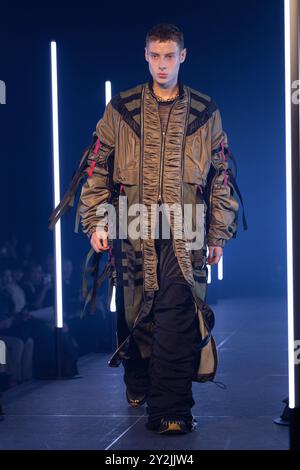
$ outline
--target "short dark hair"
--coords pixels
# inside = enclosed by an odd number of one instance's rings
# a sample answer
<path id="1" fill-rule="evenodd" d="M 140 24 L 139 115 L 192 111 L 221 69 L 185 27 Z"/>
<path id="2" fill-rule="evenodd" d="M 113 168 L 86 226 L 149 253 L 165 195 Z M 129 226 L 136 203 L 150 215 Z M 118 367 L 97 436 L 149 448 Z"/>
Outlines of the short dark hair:
<path id="1" fill-rule="evenodd" d="M 146 36 L 146 45 L 147 47 L 150 41 L 156 41 L 165 42 L 171 40 L 176 42 L 181 50 L 184 48 L 184 39 L 182 31 L 175 25 L 166 23 L 161 23 L 152 27 L 148 32 Z"/>

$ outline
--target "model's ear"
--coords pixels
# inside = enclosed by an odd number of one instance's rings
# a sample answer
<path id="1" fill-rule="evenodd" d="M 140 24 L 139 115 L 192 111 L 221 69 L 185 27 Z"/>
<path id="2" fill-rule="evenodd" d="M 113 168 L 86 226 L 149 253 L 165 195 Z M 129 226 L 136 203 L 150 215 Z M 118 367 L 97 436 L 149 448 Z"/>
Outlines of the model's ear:
<path id="1" fill-rule="evenodd" d="M 186 58 L 187 50 L 185 47 L 181 52 L 180 57 L 180 62 L 182 63 L 184 62 Z"/>
<path id="2" fill-rule="evenodd" d="M 147 50 L 147 47 L 145 47 L 145 59 L 148 63 L 149 59 L 148 52 Z"/>

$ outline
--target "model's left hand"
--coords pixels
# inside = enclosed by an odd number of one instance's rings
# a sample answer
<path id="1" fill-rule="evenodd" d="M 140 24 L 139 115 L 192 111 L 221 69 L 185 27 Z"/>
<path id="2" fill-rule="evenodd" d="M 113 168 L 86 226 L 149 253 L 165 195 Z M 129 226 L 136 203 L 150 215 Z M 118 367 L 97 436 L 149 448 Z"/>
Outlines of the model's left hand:
<path id="1" fill-rule="evenodd" d="M 209 255 L 207 259 L 207 264 L 211 265 L 218 264 L 222 256 L 223 252 L 223 248 L 218 246 L 210 246 L 208 247 L 209 251 Z"/>

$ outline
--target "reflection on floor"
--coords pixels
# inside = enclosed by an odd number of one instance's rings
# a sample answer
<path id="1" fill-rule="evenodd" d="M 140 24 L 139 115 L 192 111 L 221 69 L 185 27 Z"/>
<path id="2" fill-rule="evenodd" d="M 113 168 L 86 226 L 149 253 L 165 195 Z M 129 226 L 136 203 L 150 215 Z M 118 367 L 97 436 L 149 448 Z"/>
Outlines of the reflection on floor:
<path id="1" fill-rule="evenodd" d="M 0 449 L 164 449 L 288 449 L 288 428 L 273 424 L 273 418 L 280 415 L 283 407 L 282 400 L 288 393 L 286 305 L 285 299 L 240 299 L 222 300 L 213 307 L 216 314 L 215 337 L 218 343 L 220 364 L 216 380 L 226 383 L 227 389 L 223 390 L 212 383 L 204 384 L 194 384 L 194 395 L 196 404 L 193 410 L 198 422 L 198 430 L 188 435 L 174 437 L 159 436 L 145 428 L 145 407 L 136 410 L 129 407 L 125 399 L 121 368 L 113 369 L 107 367 L 108 354 L 95 355 L 82 358 L 79 365 L 82 378 L 73 380 L 51 381 L 34 381 L 6 392 L 4 397 L 5 419 L 0 425 Z"/>

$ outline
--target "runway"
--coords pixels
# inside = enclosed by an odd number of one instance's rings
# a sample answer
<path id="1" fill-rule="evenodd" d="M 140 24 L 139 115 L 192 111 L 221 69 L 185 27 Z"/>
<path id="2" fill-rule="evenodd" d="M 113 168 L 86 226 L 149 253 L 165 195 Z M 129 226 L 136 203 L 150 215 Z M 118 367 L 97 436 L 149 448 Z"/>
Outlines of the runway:
<path id="1" fill-rule="evenodd" d="M 69 380 L 45 381 L 33 381 L 5 392 L 3 399 L 5 419 L 0 425 L 0 449 L 69 450 L 81 449 L 98 450 L 144 449 L 171 450 L 213 450 L 217 449 L 240 450 L 281 450 L 288 449 L 288 427 L 274 425 L 273 419 L 281 414 L 283 408 L 282 399 L 288 395 L 286 299 L 259 298 L 236 298 L 223 300 L 212 306 L 216 314 L 216 325 L 214 333 L 218 346 L 220 364 L 216 380 L 227 385 L 225 390 L 212 383 L 200 384 L 194 383 L 193 387 L 196 404 L 192 410 L 198 422 L 198 429 L 193 433 L 181 436 L 160 436 L 146 429 L 145 405 L 139 409 L 131 409 L 126 402 L 122 377 L 122 368 L 112 369 L 106 365 L 110 354 L 101 354 L 82 357 L 79 362 L 80 378 Z"/>

